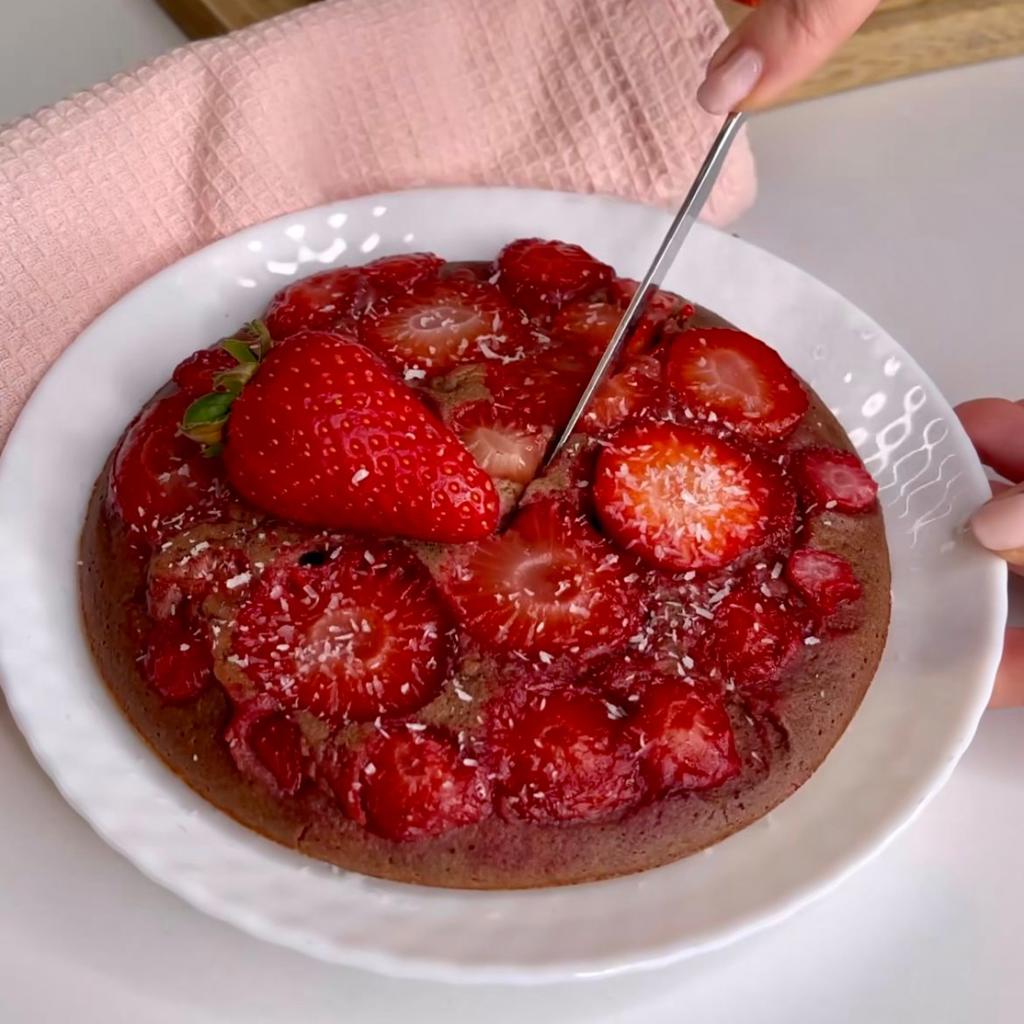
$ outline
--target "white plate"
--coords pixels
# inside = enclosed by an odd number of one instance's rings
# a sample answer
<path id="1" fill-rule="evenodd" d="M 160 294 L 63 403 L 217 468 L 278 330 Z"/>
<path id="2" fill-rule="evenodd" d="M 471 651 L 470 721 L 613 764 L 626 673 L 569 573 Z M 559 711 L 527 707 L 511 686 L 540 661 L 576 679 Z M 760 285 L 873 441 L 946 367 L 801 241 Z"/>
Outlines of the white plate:
<path id="1" fill-rule="evenodd" d="M 985 478 L 947 403 L 913 360 L 867 316 L 804 272 L 729 236 L 698 225 L 667 283 L 774 344 L 834 408 L 880 481 L 894 569 L 893 621 L 883 664 L 851 727 L 814 777 L 771 815 L 703 854 L 638 876 L 582 886 L 522 893 L 468 893 L 412 887 L 338 872 L 269 843 L 231 822 L 188 790 L 152 755 L 114 706 L 93 668 L 80 628 L 76 574 L 78 534 L 91 483 L 128 419 L 182 356 L 253 317 L 283 282 L 326 265 L 422 247 L 463 259 L 490 257 L 509 238 L 532 234 L 572 238 L 625 273 L 638 274 L 668 222 L 665 212 L 605 198 L 510 190 L 456 189 L 411 192 L 352 200 L 285 217 L 230 237 L 174 265 L 131 292 L 95 322 L 55 364 L 24 410 L 0 462 L 0 665 L 9 705 L 39 761 L 71 803 L 107 841 L 147 874 L 199 908 L 268 940 L 329 960 L 403 976 L 465 981 L 533 982 L 652 966 L 724 944 L 779 919 L 828 889 L 881 848 L 941 786 L 972 737 L 988 696 L 1000 650 L 1005 609 L 1005 568 L 961 537 L 957 527 L 988 492 Z"/>

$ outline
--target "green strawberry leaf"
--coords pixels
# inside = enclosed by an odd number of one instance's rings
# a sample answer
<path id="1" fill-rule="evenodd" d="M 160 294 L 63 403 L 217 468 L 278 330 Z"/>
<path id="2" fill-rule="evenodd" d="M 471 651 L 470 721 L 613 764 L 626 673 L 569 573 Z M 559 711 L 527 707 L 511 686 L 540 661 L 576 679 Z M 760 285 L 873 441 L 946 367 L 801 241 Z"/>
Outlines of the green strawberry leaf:
<path id="1" fill-rule="evenodd" d="M 221 347 L 231 354 L 239 364 L 254 364 L 258 363 L 259 359 L 253 351 L 250 343 L 237 338 L 231 338 L 222 342 Z"/>
<path id="2" fill-rule="evenodd" d="M 199 428 L 225 420 L 236 395 L 226 392 L 214 392 L 203 396 L 192 402 L 186 410 L 183 418 L 182 425 L 184 431 Z"/>
<path id="3" fill-rule="evenodd" d="M 245 385 L 251 378 L 259 366 L 258 362 L 247 362 L 239 365 L 231 369 L 217 374 L 214 380 L 218 391 L 226 392 L 234 396 L 240 394 Z"/>

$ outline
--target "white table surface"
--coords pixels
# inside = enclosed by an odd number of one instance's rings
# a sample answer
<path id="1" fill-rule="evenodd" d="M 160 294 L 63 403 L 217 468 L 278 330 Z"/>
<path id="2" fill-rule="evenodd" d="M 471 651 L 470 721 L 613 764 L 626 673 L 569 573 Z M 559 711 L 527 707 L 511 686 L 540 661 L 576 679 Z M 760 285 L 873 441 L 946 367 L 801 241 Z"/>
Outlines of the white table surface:
<path id="1" fill-rule="evenodd" d="M 36 765 L 0 703 L 0 974 L 0 1022 L 14 1024 L 75 1020 L 76 1024 L 222 1024 L 485 1020 L 490 1024 L 528 1020 L 566 1024 L 677 1024 L 681 1021 L 761 1024 L 1007 1024 L 1024 1020 L 1024 868 L 1024 712 L 990 713 L 960 768 L 942 794 L 884 854 L 827 898 L 786 924 L 727 950 L 655 973 L 531 990 L 463 989 L 388 980 L 315 962 L 257 941 L 204 917 L 144 878 L 100 841 L 60 797 Z M 981 394 L 1024 395 L 1024 359 L 1018 306 L 1024 257 L 1024 134 L 1021 130 L 1024 59 L 919 78 L 763 115 L 752 127 L 763 182 L 759 204 L 737 228 L 739 233 L 814 272 L 867 310 L 911 350 L 954 401 Z M 0 0 L 0 121 L 25 112 L 176 44 L 182 37 L 150 0 Z"/>

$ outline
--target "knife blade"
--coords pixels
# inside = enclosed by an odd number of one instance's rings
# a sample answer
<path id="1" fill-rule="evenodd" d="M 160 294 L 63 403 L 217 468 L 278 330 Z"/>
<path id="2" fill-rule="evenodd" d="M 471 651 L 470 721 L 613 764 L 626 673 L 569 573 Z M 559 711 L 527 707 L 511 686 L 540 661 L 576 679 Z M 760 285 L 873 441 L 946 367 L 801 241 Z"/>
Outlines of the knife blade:
<path id="1" fill-rule="evenodd" d="M 557 442 L 545 458 L 544 467 L 549 466 L 569 440 L 594 395 L 603 382 L 626 340 L 638 324 L 651 297 L 659 288 L 709 195 L 731 145 L 745 118 L 744 112 L 733 112 L 728 115 L 707 154 L 688 193 L 657 250 L 649 267 L 630 302 Z"/>

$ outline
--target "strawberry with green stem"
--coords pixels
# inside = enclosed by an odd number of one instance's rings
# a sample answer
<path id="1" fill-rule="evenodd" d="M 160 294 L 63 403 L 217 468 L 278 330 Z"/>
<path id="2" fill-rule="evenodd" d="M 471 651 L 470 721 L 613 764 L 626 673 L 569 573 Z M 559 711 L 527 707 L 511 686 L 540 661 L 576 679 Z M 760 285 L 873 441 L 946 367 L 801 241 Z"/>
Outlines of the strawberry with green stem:
<path id="1" fill-rule="evenodd" d="M 222 344 L 238 364 L 215 377 L 215 390 L 193 401 L 183 416 L 182 433 L 202 445 L 207 455 L 222 455 L 230 484 L 249 503 L 274 515 L 306 525 L 449 543 L 483 539 L 497 528 L 500 502 L 493 484 L 460 441 L 407 385 L 398 380 L 380 358 L 360 343 L 340 334 L 304 330 L 275 348 L 265 326 L 257 322 Z"/>

